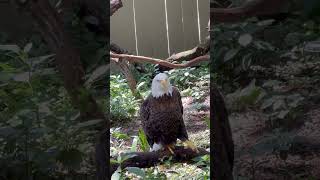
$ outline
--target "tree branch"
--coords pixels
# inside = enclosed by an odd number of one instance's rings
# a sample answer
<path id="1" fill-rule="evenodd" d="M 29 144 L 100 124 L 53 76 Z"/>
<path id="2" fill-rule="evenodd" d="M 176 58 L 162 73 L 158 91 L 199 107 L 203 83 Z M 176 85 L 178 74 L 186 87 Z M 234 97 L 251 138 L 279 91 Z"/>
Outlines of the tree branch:
<path id="1" fill-rule="evenodd" d="M 168 67 L 174 69 L 190 67 L 198 64 L 201 62 L 209 61 L 210 60 L 210 56 L 209 55 L 205 55 L 197 57 L 186 63 L 182 64 L 176 64 L 168 62 L 164 60 L 153 58 L 142 56 L 138 56 L 123 54 L 115 54 L 111 52 L 110 53 L 111 60 L 116 60 L 113 58 L 124 58 L 130 62 L 149 63 L 154 64 L 158 64 L 162 66 Z"/>
<path id="2" fill-rule="evenodd" d="M 110 0 L 110 16 L 112 16 L 116 11 L 122 7 L 123 7 L 122 1 L 120 0 Z"/>
<path id="3" fill-rule="evenodd" d="M 171 156 L 170 152 L 168 151 L 158 151 L 154 152 L 138 152 L 128 153 L 121 155 L 122 157 L 127 156 L 131 156 L 131 158 L 129 158 L 123 162 L 121 164 L 121 168 L 132 167 L 146 168 L 151 167 L 161 162 L 163 158 Z M 175 146 L 174 153 L 172 160 L 172 162 L 176 163 L 181 162 L 189 162 L 194 158 L 198 156 L 200 156 L 210 154 L 209 152 L 202 148 L 198 148 L 198 152 L 196 152 L 191 149 L 185 149 L 185 147 L 179 146 Z M 117 164 L 111 164 L 110 173 L 111 175 L 119 166 L 119 164 L 115 163 Z"/>
<path id="4" fill-rule="evenodd" d="M 253 0 L 244 4 L 243 6 L 234 8 L 211 8 L 210 11 L 210 18 L 213 19 L 213 24 L 215 24 L 225 22 L 234 22 L 242 20 L 242 19 L 247 18 L 254 16 L 261 15 L 269 15 L 276 14 L 280 12 L 281 12 L 284 7 L 284 5 L 288 4 L 289 0 Z"/>

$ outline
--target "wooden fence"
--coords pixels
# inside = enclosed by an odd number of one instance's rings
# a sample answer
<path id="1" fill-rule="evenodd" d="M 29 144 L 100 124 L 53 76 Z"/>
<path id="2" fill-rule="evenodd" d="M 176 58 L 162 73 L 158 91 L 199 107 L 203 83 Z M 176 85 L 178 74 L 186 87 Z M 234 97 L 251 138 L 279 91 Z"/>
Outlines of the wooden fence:
<path id="1" fill-rule="evenodd" d="M 208 34 L 207 27 L 209 19 L 209 0 L 123 0 L 123 7 L 118 10 L 111 18 L 111 42 L 118 44 L 119 46 L 128 50 L 133 54 L 158 58 L 164 59 L 175 53 L 190 49 L 202 42 Z"/>

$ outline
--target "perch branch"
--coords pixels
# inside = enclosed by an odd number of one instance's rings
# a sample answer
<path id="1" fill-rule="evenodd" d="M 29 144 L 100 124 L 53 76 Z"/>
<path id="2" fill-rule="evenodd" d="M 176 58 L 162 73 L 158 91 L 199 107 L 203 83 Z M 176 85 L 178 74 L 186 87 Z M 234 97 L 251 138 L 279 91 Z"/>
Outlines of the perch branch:
<path id="1" fill-rule="evenodd" d="M 211 8 L 210 11 L 210 18 L 212 18 L 214 24 L 225 22 L 234 22 L 247 18 L 254 16 L 261 15 L 269 15 L 276 14 L 282 11 L 282 9 L 286 3 L 287 5 L 289 0 L 253 0 L 246 3 L 242 6 L 241 7 L 229 8 Z"/>
<path id="2" fill-rule="evenodd" d="M 200 44 L 192 49 L 175 54 L 174 54 L 165 60 L 167 60 L 171 62 L 175 61 L 179 62 L 184 61 L 188 61 L 200 56 L 202 56 L 208 53 L 210 49 L 210 37 L 208 36 L 203 44 Z"/>
<path id="3" fill-rule="evenodd" d="M 186 63 L 182 64 L 176 64 L 168 62 L 164 60 L 153 58 L 142 56 L 138 56 L 123 54 L 115 54 L 111 52 L 110 53 L 111 60 L 116 60 L 113 58 L 124 58 L 130 62 L 142 62 L 154 64 L 159 64 L 159 65 L 175 69 L 180 68 L 184 68 L 193 66 L 200 63 L 201 62 L 208 61 L 210 60 L 210 56 L 209 55 L 205 55 L 197 57 Z"/>
<path id="4" fill-rule="evenodd" d="M 154 166 L 162 161 L 165 157 L 169 157 L 171 155 L 169 151 L 159 151 L 155 152 L 137 152 L 127 153 L 120 156 L 134 156 L 130 158 L 121 163 L 121 168 L 132 167 L 146 168 Z M 196 152 L 190 149 L 185 149 L 185 147 L 179 146 L 175 146 L 174 153 L 172 160 L 172 162 L 190 162 L 192 158 L 203 155 L 210 154 L 209 152 L 202 148 L 198 148 L 199 152 Z M 110 174 L 114 174 L 113 173 L 119 166 L 120 165 L 116 163 L 112 163 L 110 169 Z"/>

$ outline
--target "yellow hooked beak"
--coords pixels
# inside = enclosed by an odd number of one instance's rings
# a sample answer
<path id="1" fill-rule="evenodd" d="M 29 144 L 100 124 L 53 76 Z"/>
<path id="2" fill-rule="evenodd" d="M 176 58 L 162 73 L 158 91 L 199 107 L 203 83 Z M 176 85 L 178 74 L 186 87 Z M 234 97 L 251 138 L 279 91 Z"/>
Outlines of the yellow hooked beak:
<path id="1" fill-rule="evenodd" d="M 160 80 L 161 85 L 163 89 L 163 90 L 167 91 L 168 89 L 168 85 L 167 80 Z"/>

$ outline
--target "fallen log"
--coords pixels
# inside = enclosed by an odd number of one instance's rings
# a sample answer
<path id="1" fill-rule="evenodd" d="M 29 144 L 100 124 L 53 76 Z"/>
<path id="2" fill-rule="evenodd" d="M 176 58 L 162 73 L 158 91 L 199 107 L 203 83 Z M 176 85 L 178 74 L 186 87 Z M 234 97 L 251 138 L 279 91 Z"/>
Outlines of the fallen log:
<path id="1" fill-rule="evenodd" d="M 122 154 L 121 157 L 130 157 L 122 162 L 121 164 L 121 168 L 123 169 L 127 167 L 134 167 L 145 168 L 152 167 L 156 165 L 161 163 L 163 160 L 172 156 L 172 162 L 176 163 L 180 162 L 191 162 L 192 159 L 199 156 L 205 155 L 209 155 L 211 153 L 202 148 L 198 148 L 198 152 L 194 151 L 191 149 L 186 149 L 185 147 L 181 146 L 175 146 L 174 153 L 174 155 L 170 155 L 172 154 L 170 152 L 166 150 L 162 151 L 150 152 L 135 152 Z M 110 175 L 112 175 L 117 169 L 120 165 L 119 163 L 110 163 Z M 112 159 L 116 159 L 118 158 L 114 158 Z"/>

